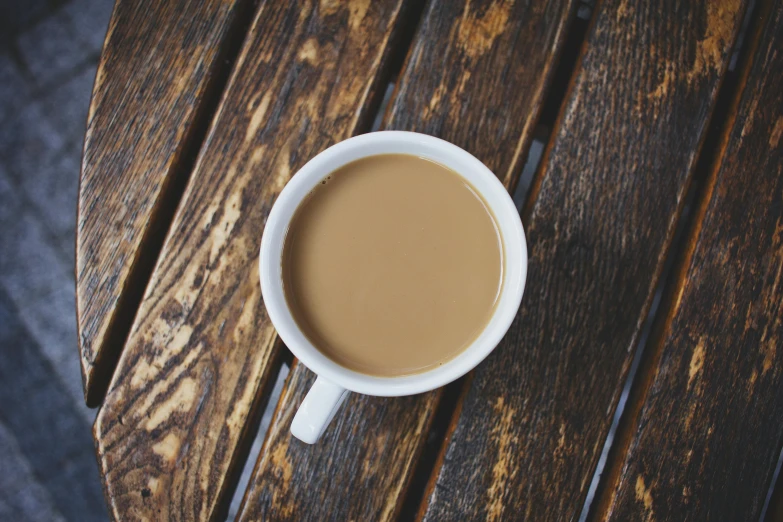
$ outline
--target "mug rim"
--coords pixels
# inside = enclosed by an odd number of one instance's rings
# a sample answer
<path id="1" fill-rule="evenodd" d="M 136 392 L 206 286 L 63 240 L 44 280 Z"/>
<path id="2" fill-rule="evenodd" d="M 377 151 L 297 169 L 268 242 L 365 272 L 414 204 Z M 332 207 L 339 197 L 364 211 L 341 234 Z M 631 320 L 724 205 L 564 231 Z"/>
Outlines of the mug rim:
<path id="1" fill-rule="evenodd" d="M 354 392 L 378 396 L 406 396 L 433 390 L 454 381 L 474 368 L 492 352 L 506 333 L 518 311 L 525 285 L 528 259 L 526 240 L 519 213 L 509 193 L 492 171 L 467 151 L 447 141 L 428 135 L 404 131 L 379 131 L 350 138 L 335 144 L 313 157 L 292 177 L 280 193 L 269 214 L 262 236 L 259 257 L 259 274 L 263 300 L 269 317 L 279 336 L 297 359 L 317 375 Z M 387 153 L 410 154 L 426 158 L 445 165 L 463 178 L 478 192 L 493 214 L 503 245 L 503 281 L 495 310 L 481 333 L 460 353 L 438 366 L 418 373 L 388 377 L 370 375 L 346 368 L 321 353 L 299 329 L 288 307 L 282 287 L 282 249 L 291 219 L 304 198 L 327 176 L 340 167 L 358 159 Z"/>

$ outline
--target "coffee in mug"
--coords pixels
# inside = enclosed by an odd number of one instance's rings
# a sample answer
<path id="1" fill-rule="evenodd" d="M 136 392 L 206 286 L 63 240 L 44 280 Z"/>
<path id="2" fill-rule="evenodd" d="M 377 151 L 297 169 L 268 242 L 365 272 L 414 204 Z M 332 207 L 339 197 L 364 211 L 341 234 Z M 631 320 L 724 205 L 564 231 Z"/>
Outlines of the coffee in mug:
<path id="1" fill-rule="evenodd" d="M 284 297 L 298 327 L 319 351 L 343 367 L 374 376 L 394 377 L 425 372 L 454 358 L 475 341 L 493 315 L 503 281 L 503 244 L 494 215 L 480 195 L 461 175 L 434 161 L 409 154 L 378 154 L 347 163 L 323 179 L 298 206 L 291 220 L 283 245 L 282 272 Z"/>

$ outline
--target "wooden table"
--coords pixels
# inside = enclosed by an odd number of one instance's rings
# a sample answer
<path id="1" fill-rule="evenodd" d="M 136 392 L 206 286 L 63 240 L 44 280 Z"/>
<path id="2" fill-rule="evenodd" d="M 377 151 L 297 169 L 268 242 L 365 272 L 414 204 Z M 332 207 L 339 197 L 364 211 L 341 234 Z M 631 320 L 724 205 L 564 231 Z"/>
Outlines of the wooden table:
<path id="1" fill-rule="evenodd" d="M 783 2 L 731 0 L 653 2 L 541 0 L 516 1 L 408 0 L 289 2 L 242 0 L 117 1 L 95 83 L 85 142 L 79 201 L 76 269 L 81 360 L 87 404 L 100 407 L 93 431 L 107 500 L 114 519 L 191 520 L 224 517 L 273 383 L 283 363 L 291 368 L 242 503 L 239 520 L 576 520 L 584 510 L 590 520 L 758 520 L 767 503 L 778 514 L 782 495 L 772 486 L 783 436 Z M 261 301 L 257 269 L 259 242 L 269 208 L 291 175 L 311 157 L 338 140 L 369 131 L 378 113 L 381 128 L 412 130 L 442 137 L 477 155 L 514 192 L 535 138 L 546 145 L 521 211 L 530 247 L 528 285 L 517 319 L 496 351 L 470 375 L 441 390 L 404 399 L 352 395 L 317 446 L 306 446 L 289 436 L 289 422 L 314 377 L 278 340 Z M 381 104 L 388 84 L 395 85 L 387 107 Z"/>

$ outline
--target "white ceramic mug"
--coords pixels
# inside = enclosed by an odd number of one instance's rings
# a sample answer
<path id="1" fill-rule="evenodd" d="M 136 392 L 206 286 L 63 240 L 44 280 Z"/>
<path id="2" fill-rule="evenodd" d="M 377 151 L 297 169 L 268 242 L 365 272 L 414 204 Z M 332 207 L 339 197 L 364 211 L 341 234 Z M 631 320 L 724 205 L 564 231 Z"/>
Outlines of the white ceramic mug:
<path id="1" fill-rule="evenodd" d="M 311 444 L 317 441 L 336 413 L 349 391 L 376 396 L 403 396 L 421 393 L 446 385 L 467 373 L 482 361 L 496 346 L 507 331 L 520 306 L 527 272 L 527 247 L 518 211 L 507 191 L 492 172 L 476 158 L 459 147 L 435 137 L 411 132 L 384 131 L 357 136 L 334 145 L 314 157 L 293 176 L 280 194 L 271 211 L 264 230 L 260 250 L 260 279 L 263 298 L 268 314 L 280 337 L 295 356 L 317 375 L 317 379 L 300 406 L 292 423 L 291 432 L 298 439 Z M 437 367 L 421 373 L 395 377 L 381 377 L 364 374 L 345 368 L 322 354 L 300 330 L 287 306 L 282 283 L 282 256 L 284 240 L 294 213 L 301 202 L 324 178 L 343 165 L 367 156 L 396 153 L 413 155 L 429 159 L 448 167 L 464 178 L 482 197 L 493 212 L 503 243 L 503 278 L 500 296 L 493 315 L 480 335 L 459 355 Z"/>

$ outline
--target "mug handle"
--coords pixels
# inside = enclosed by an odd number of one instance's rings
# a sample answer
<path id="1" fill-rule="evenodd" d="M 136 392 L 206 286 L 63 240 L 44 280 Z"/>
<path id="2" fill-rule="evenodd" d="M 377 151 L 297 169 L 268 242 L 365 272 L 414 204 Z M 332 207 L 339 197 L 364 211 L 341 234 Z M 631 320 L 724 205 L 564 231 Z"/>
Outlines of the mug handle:
<path id="1" fill-rule="evenodd" d="M 300 405 L 291 425 L 291 434 L 303 442 L 313 444 L 318 440 L 337 412 L 349 391 L 319 376 Z"/>

